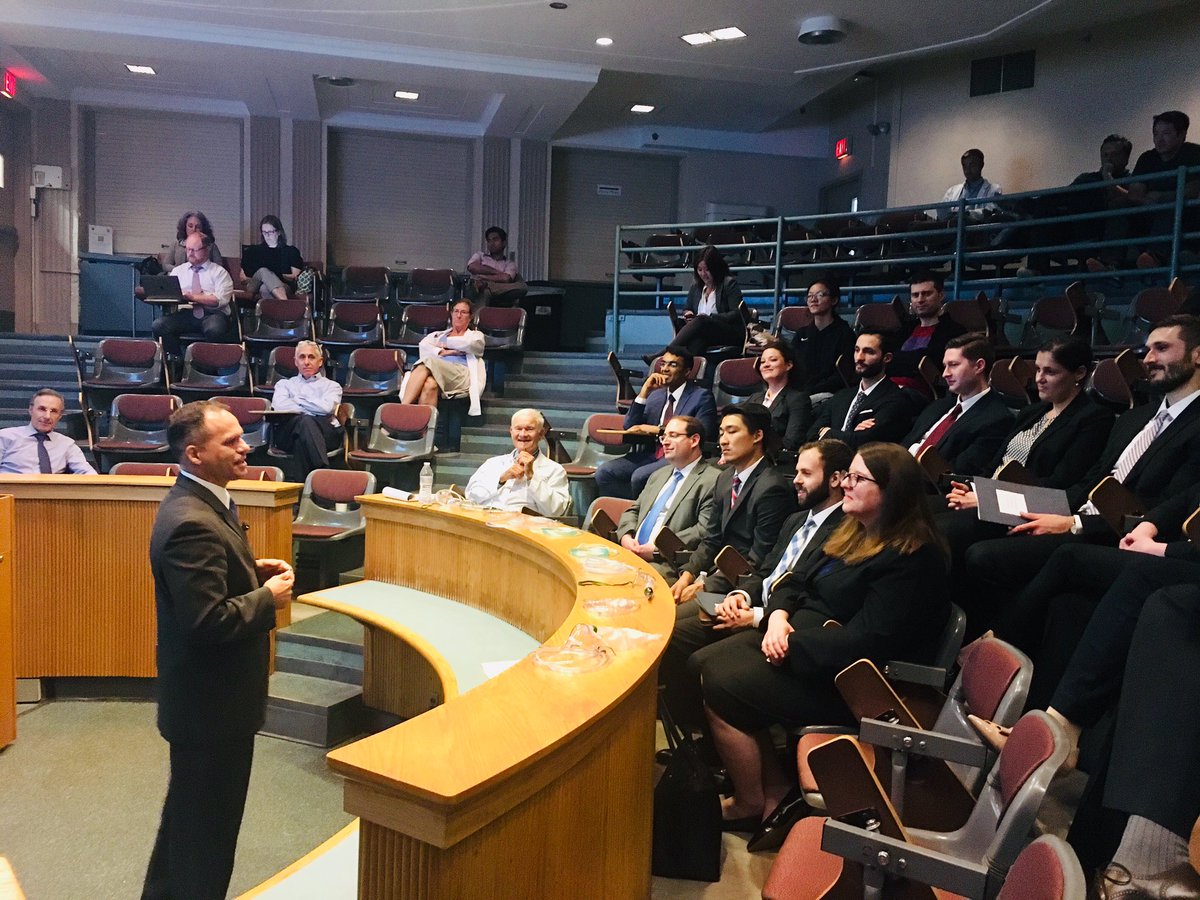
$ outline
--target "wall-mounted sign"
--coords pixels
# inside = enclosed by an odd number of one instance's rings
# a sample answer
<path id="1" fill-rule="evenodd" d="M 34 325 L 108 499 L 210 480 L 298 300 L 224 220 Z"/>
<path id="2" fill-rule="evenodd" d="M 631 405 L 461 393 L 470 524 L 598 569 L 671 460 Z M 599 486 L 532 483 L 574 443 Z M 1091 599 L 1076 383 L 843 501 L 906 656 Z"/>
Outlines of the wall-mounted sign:
<path id="1" fill-rule="evenodd" d="M 835 157 L 839 160 L 847 158 L 851 155 L 850 142 L 849 138 L 845 137 L 838 139 L 835 143 Z"/>

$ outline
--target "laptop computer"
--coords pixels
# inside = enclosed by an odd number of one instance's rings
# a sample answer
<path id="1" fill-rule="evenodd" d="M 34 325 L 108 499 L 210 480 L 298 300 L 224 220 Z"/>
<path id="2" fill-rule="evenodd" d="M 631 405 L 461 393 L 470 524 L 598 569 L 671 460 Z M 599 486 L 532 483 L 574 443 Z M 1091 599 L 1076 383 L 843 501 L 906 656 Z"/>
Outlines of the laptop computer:
<path id="1" fill-rule="evenodd" d="M 145 300 L 153 302 L 175 302 L 182 303 L 186 302 L 183 296 L 179 278 L 168 274 L 162 275 L 141 275 L 140 284 L 143 289 Z"/>

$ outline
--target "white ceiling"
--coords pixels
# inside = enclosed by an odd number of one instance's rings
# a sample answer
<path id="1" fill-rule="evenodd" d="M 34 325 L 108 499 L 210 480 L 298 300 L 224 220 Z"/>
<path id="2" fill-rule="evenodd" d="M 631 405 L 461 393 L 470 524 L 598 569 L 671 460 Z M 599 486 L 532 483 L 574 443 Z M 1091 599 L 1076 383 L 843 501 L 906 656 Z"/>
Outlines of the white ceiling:
<path id="1" fill-rule="evenodd" d="M 468 136 L 493 135 L 549 140 L 638 127 L 677 127 L 754 135 L 796 124 L 799 109 L 869 65 L 876 72 L 916 55 L 1029 44 L 1042 36 L 1138 15 L 1187 0 L 1128 0 L 1120 4 L 1078 0 L 881 0 L 761 0 L 737 4 L 724 0 L 568 0 L 567 10 L 552 10 L 544 0 L 343 0 L 343 9 L 332 9 L 329 0 L 263 0 L 252 10 L 236 0 L 5 0 L 0 5 L 0 64 L 16 71 L 29 94 L 69 98 L 77 102 L 328 120 L 331 124 Z M 799 22 L 810 15 L 829 13 L 850 23 L 844 42 L 813 48 L 796 42 Z M 736 24 L 749 34 L 745 39 L 691 48 L 680 34 Z M 350 76 L 359 82 L 351 88 L 334 88 L 315 80 L 320 75 Z M 156 77 L 128 75 L 127 61 L 154 65 Z M 396 88 L 420 91 L 420 100 L 409 104 L 391 97 Z M 629 113 L 631 103 L 651 103 L 658 108 L 647 117 Z M 593 43 L 601 35 L 614 39 L 607 49 Z"/>

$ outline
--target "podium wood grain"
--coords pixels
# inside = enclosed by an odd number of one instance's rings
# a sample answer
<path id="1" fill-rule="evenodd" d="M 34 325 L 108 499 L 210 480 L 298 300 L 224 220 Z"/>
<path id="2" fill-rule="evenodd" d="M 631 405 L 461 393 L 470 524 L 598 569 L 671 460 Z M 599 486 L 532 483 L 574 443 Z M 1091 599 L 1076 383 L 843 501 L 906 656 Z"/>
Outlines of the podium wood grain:
<path id="1" fill-rule="evenodd" d="M 13 562 L 12 543 L 14 502 L 10 495 L 1 495 L 0 500 L 0 749 L 13 742 L 16 736 L 16 720 L 14 655 L 15 639 L 13 625 Z M 0 885 L 3 879 L 3 869 L 0 867 Z M 6 865 L 1 857 L 0 864 Z"/>

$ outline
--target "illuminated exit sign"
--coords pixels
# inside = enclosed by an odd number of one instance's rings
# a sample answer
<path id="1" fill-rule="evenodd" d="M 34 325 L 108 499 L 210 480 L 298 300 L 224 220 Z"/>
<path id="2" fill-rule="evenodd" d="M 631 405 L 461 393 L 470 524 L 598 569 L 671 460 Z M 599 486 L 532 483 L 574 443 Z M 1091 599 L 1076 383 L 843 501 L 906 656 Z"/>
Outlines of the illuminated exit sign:
<path id="1" fill-rule="evenodd" d="M 0 95 L 14 100 L 17 87 L 16 76 L 11 70 L 3 69 L 2 86 L 0 90 Z"/>
<path id="2" fill-rule="evenodd" d="M 835 157 L 840 160 L 851 156 L 850 142 L 849 138 L 844 137 L 839 139 L 835 143 Z"/>

